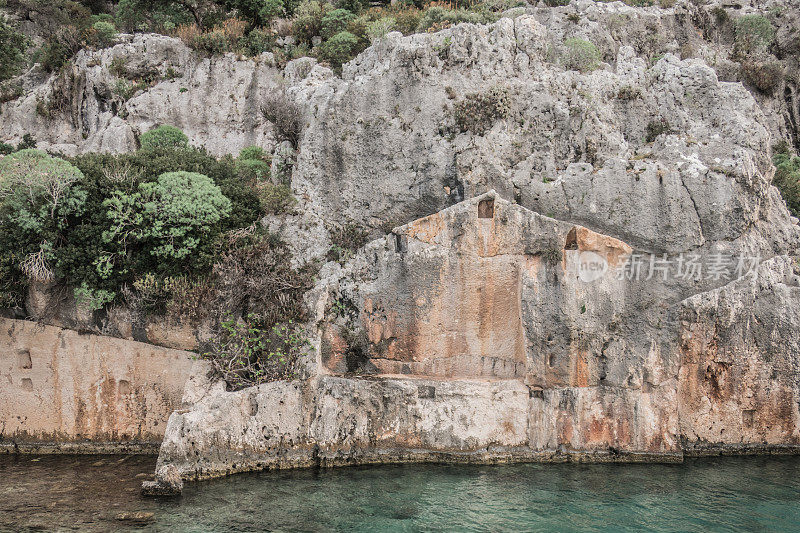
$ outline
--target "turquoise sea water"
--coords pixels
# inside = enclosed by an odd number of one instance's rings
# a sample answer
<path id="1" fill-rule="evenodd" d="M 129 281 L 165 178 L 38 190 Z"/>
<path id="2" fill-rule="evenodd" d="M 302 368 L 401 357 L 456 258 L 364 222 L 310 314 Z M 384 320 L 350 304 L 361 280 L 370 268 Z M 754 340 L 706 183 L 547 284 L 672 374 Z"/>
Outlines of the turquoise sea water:
<path id="1" fill-rule="evenodd" d="M 800 531 L 800 457 L 757 457 L 693 459 L 677 465 L 544 465 L 466 466 L 427 465 L 363 467 L 242 474 L 223 479 L 188 484 L 182 497 L 159 501 L 139 497 L 140 480 L 153 471 L 155 457 L 117 456 L 0 456 L 0 531 L 62 530 L 218 531 L 492 531 Z M 126 519 L 124 513 L 145 512 L 138 521 Z"/>

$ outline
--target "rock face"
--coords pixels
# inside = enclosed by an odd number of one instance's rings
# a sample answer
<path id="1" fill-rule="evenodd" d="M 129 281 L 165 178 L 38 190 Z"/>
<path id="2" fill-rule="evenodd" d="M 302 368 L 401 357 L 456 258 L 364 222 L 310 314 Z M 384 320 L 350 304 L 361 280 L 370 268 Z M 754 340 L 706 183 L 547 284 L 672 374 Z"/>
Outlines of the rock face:
<path id="1" fill-rule="evenodd" d="M 321 256 L 328 247 L 325 222 L 350 218 L 381 234 L 344 265 L 327 263 L 308 302 L 315 310 L 316 345 L 302 380 L 227 393 L 219 384 L 186 411 L 172 415 L 158 461 L 177 467 L 184 478 L 194 479 L 259 468 L 396 461 L 627 460 L 681 460 L 684 454 L 798 451 L 798 249 L 800 230 L 773 187 L 769 144 L 783 132 L 773 109 L 738 83 L 726 82 L 701 59 L 711 49 L 699 41 L 697 59 L 668 54 L 652 63 L 637 30 L 668 27 L 675 34 L 690 27 L 687 10 L 637 10 L 615 3 L 575 2 L 566 8 L 540 11 L 485 27 L 464 25 L 430 35 L 389 35 L 346 66 L 341 80 L 315 65 L 305 77 L 293 77 L 288 92 L 305 108 L 307 120 L 292 176 L 302 215 L 272 226 L 289 238 L 299 257 Z M 602 46 L 609 62 L 589 74 L 563 68 L 558 57 L 560 42 L 567 36 L 590 37 Z M 631 24 L 631 31 L 605 34 L 613 19 Z M 573 27 L 563 19 L 574 10 L 584 19 Z M 475 104 L 501 95 L 487 110 Z"/>
<path id="2" fill-rule="evenodd" d="M 800 265 L 797 258 L 777 257 L 763 263 L 757 272 L 717 289 L 691 297 L 682 303 L 681 353 L 683 361 L 680 372 L 678 393 L 681 436 L 685 439 L 687 451 L 700 453 L 720 443 L 758 448 L 800 442 L 800 416 L 798 412 L 800 385 Z"/>
<path id="3" fill-rule="evenodd" d="M 431 34 L 389 34 L 343 67 L 342 77 L 306 58 L 278 69 L 267 54 L 256 60 L 199 57 L 173 38 L 136 35 L 107 50 L 81 52 L 72 71 L 3 106 L 0 139 L 16 141 L 28 130 L 48 148 L 69 152 L 130 150 L 138 135 L 155 124 L 172 123 L 215 154 L 232 153 L 255 142 L 274 154 L 273 168 L 283 168 L 298 200 L 297 214 L 263 221 L 289 243 L 298 262 L 324 257 L 331 244 L 328 225 L 350 221 L 369 229 L 373 240 L 344 265 L 326 263 L 308 300 L 316 315 L 311 326 L 315 343 L 299 382 L 275 382 L 232 393 L 196 378 L 183 399 L 188 406 L 169 417 L 158 468 L 174 466 L 183 478 L 196 479 L 256 468 L 400 461 L 613 460 L 680 460 L 684 454 L 795 451 L 798 445 L 798 255 L 800 229 L 772 185 L 771 144 L 782 138 L 797 143 L 798 103 L 796 83 L 789 76 L 772 93 L 752 86 L 714 22 L 713 7 L 680 1 L 670 9 L 578 0 L 559 8 L 534 7 L 486 26 L 464 24 Z M 286 94 L 302 109 L 304 124 L 297 148 L 283 142 L 258 111 L 282 73 Z M 784 0 L 767 3 L 788 11 L 777 23 L 776 54 L 796 55 L 796 10 Z M 594 41 L 603 57 L 596 70 L 566 61 L 565 38 Z M 152 71 L 154 83 L 123 101 L 116 83 Z M 40 100 L 59 112 L 48 118 L 34 112 Z"/>
<path id="4" fill-rule="evenodd" d="M 70 154 L 89 152 L 126 152 L 137 148 L 137 136 L 160 124 L 174 125 L 184 130 L 194 144 L 204 146 L 214 154 L 237 153 L 242 147 L 255 144 L 268 146 L 274 142 L 271 126 L 262 119 L 260 108 L 267 94 L 278 86 L 280 71 L 273 67 L 270 53 L 252 60 L 239 60 L 232 54 L 216 58 L 200 58 L 178 39 L 154 34 L 121 35 L 121 44 L 97 51 L 81 51 L 69 68 L 29 91 L 17 101 L 4 105 L 0 127 L 0 139 L 17 141 L 27 132 L 39 141 L 39 148 Z"/>
<path id="5" fill-rule="evenodd" d="M 120 339 L 90 335 L 20 320 L 0 319 L 0 451 L 71 452 L 152 452 L 162 438 L 170 412 L 180 407 L 185 383 L 196 365 L 189 353 Z"/>
<path id="6" fill-rule="evenodd" d="M 529 211 L 490 192 L 398 228 L 366 246 L 342 268 L 329 262 L 313 295 L 319 341 L 304 381 L 272 383 L 228 393 L 220 382 L 188 409 L 171 415 L 160 455 L 159 466 L 175 465 L 185 479 L 199 479 L 259 468 L 407 461 L 677 461 L 685 454 L 800 451 L 797 327 L 800 323 L 800 266 L 795 258 L 780 255 L 751 268 L 734 281 L 686 299 L 665 288 L 664 278 L 678 273 L 659 270 L 652 279 L 634 277 L 637 252 L 623 241 Z M 660 294 L 660 303 L 641 297 Z"/>

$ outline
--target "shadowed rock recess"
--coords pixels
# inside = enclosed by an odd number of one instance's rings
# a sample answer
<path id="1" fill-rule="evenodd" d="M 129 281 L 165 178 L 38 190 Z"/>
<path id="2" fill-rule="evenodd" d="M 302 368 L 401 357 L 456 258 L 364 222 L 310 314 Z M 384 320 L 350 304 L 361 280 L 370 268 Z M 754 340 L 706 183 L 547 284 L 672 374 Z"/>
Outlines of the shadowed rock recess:
<path id="1" fill-rule="evenodd" d="M 491 25 L 462 24 L 431 34 L 388 34 L 343 67 L 341 78 L 312 58 L 301 58 L 280 69 L 269 52 L 252 61 L 233 56 L 201 57 L 174 38 L 152 35 L 123 36 L 113 48 L 80 52 L 69 71 L 35 86 L 19 100 L 3 104 L 0 134 L 11 140 L 31 131 L 44 148 L 70 153 L 132 150 L 138 135 L 158 124 L 173 124 L 213 154 L 235 153 L 251 143 L 264 147 L 284 170 L 298 203 L 292 214 L 262 221 L 289 244 L 296 262 L 324 258 L 331 245 L 330 224 L 348 221 L 366 228 L 372 240 L 342 263 L 326 262 L 307 298 L 311 344 L 295 381 L 278 381 L 231 392 L 195 364 L 179 407 L 168 418 L 152 493 L 175 492 L 182 482 L 265 468 L 423 461 L 484 462 L 533 461 L 681 461 L 685 455 L 729 453 L 797 453 L 800 445 L 800 228 L 773 185 L 772 144 L 781 138 L 796 142 L 797 100 L 794 85 L 769 95 L 751 91 L 731 71 L 731 61 L 712 62 L 723 46 L 707 26 L 711 10 L 680 1 L 669 10 L 581 0 L 559 8 L 528 7 Z M 279 87 L 301 110 L 304 124 L 296 147 L 281 138 L 259 109 Z M 163 77 L 124 101 L 113 94 L 109 64 L 119 57 L 132 70 L 158 70 Z M 561 47 L 571 36 L 594 41 L 604 61 L 585 72 L 564 68 Z M 70 86 L 66 112 L 54 118 L 35 115 L 36 103 L 65 88 Z M 692 45 L 693 54 L 680 49 L 678 37 Z M 777 39 L 790 42 L 781 26 Z"/>

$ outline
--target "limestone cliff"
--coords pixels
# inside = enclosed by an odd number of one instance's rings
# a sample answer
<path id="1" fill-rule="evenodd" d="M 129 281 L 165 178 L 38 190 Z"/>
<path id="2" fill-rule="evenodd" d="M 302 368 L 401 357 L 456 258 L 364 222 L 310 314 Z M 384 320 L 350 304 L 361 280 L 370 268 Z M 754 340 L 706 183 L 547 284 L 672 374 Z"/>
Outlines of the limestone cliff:
<path id="1" fill-rule="evenodd" d="M 172 414 L 161 450 L 160 466 L 175 466 L 184 478 L 195 479 L 256 468 L 405 461 L 512 461 L 517 460 L 674 461 L 686 454 L 798 451 L 800 443 L 797 328 L 800 303 L 800 268 L 796 259 L 778 255 L 726 285 L 685 299 L 665 292 L 654 302 L 660 283 L 627 275 L 633 249 L 623 242 L 576 225 L 548 218 L 506 201 L 493 191 L 395 229 L 387 236 L 369 244 L 343 268 L 333 265 L 313 293 L 319 341 L 307 363 L 309 378 L 297 383 L 274 383 L 230 393 L 219 383 L 186 411 Z M 587 268 L 596 260 L 602 268 Z"/>
<path id="2" fill-rule="evenodd" d="M 296 214 L 262 221 L 289 242 L 297 261 L 324 257 L 331 244 L 328 224 L 350 220 L 367 227 L 373 240 L 344 264 L 326 263 L 306 301 L 315 313 L 310 325 L 314 341 L 299 379 L 230 392 L 219 383 L 187 391 L 187 408 L 171 415 L 161 450 L 160 470 L 175 467 L 184 478 L 200 478 L 265 467 L 423 460 L 484 461 L 527 460 L 680 460 L 684 454 L 797 451 L 800 437 L 798 248 L 800 228 L 772 185 L 771 145 L 781 138 L 797 143 L 797 89 L 790 77 L 772 94 L 753 88 L 712 31 L 712 7 L 681 2 L 666 10 L 580 0 L 559 8 L 529 7 L 486 26 L 464 24 L 432 34 L 389 34 L 344 66 L 342 76 L 306 57 L 279 69 L 268 53 L 255 60 L 200 57 L 173 38 L 150 35 L 127 36 L 113 48 L 80 53 L 71 71 L 36 86 L 20 100 L 3 104 L 0 137 L 13 140 L 30 131 L 47 147 L 65 152 L 124 151 L 136 147 L 137 135 L 158 123 L 174 124 L 215 154 L 234 153 L 247 144 L 260 144 L 287 170 L 298 205 Z M 282 142 L 259 110 L 268 94 L 283 89 L 303 112 L 303 128 L 297 147 Z M 591 73 L 565 67 L 562 46 L 566 37 L 586 37 L 601 47 L 604 61 Z M 155 72 L 153 84 L 123 99 L 112 89 L 123 72 Z M 789 9 L 777 37 L 789 70 L 797 12 Z M 59 111 L 46 117 L 35 111 L 40 105 Z"/>

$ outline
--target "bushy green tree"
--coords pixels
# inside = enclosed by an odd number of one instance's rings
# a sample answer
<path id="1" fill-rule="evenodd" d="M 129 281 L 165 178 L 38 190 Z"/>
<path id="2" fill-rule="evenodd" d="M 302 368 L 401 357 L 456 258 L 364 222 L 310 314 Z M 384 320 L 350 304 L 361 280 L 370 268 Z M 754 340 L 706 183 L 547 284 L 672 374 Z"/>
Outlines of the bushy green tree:
<path id="1" fill-rule="evenodd" d="M 275 18 L 286 15 L 286 11 L 283 0 L 263 0 L 261 7 L 258 12 L 258 16 L 262 23 L 267 24 Z"/>
<path id="2" fill-rule="evenodd" d="M 236 169 L 242 179 L 247 180 L 253 180 L 259 182 L 268 179 L 270 175 L 270 164 L 265 161 L 258 159 L 241 159 L 236 161 Z"/>
<path id="3" fill-rule="evenodd" d="M 360 48 L 358 38 L 350 32 L 344 31 L 338 33 L 320 45 L 319 50 L 319 56 L 322 60 L 327 61 L 335 70 L 340 70 L 342 64 L 350 60 L 356 55 Z"/>
<path id="4" fill-rule="evenodd" d="M 66 161 L 50 156 L 42 151 L 34 149 L 23 149 L 0 160 L 0 199 L 4 208 L 10 208 L 13 212 L 8 214 L 14 219 L 14 223 L 25 231 L 39 233 L 48 228 L 57 228 L 62 225 L 66 217 L 80 211 L 85 200 L 85 192 L 72 186 L 82 178 L 82 172 Z"/>
<path id="5" fill-rule="evenodd" d="M 108 207 L 108 215 L 113 224 L 103 237 L 107 241 L 138 242 L 153 256 L 173 267 L 177 261 L 188 265 L 203 263 L 208 252 L 202 245 L 213 242 L 214 236 L 220 233 L 222 220 L 230 214 L 231 203 L 209 177 L 198 173 L 180 171 L 161 174 L 156 182 L 146 182 L 139 185 L 138 191 L 130 194 L 118 191 L 103 204 Z"/>
<path id="6" fill-rule="evenodd" d="M 321 23 L 321 30 L 320 34 L 323 39 L 329 39 L 335 35 L 346 30 L 348 23 L 354 19 L 355 15 L 351 12 L 345 9 L 336 9 L 326 13 L 323 17 Z"/>
<path id="7" fill-rule="evenodd" d="M 168 125 L 162 125 L 151 130 L 141 135 L 140 140 L 141 147 L 146 150 L 150 149 L 171 148 L 184 148 L 188 146 L 188 138 L 179 128 Z"/>
<path id="8" fill-rule="evenodd" d="M 86 192 L 78 185 L 83 176 L 79 170 L 64 160 L 50 156 L 39 150 L 25 149 L 7 156 L 0 161 L 0 277 L 4 278 L 0 285 L 0 300 L 5 305 L 12 305 L 21 302 L 24 288 L 28 280 L 51 282 L 59 276 L 56 267 L 56 247 L 63 237 L 69 221 L 81 215 L 86 201 Z"/>
<path id="9" fill-rule="evenodd" d="M 292 25 L 292 31 L 295 37 L 301 42 L 310 44 L 313 37 L 320 35 L 322 28 L 322 20 L 328 8 L 328 4 L 323 4 L 315 0 L 305 0 L 297 7 Z"/>

